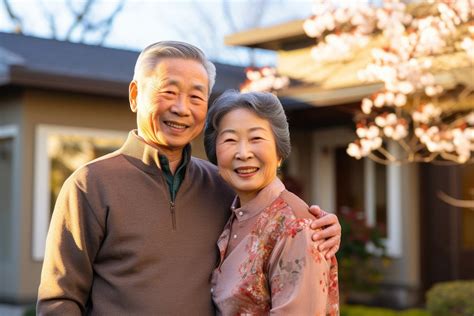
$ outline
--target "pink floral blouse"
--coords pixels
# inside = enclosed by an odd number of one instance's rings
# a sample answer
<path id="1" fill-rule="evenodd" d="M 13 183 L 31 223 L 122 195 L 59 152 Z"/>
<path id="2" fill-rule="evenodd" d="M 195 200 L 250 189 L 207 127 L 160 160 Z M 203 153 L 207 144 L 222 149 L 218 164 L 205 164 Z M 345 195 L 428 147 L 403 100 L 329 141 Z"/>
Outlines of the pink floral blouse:
<path id="1" fill-rule="evenodd" d="M 234 202 L 231 216 L 218 241 L 220 253 L 220 262 L 212 276 L 212 296 L 219 315 L 339 315 L 337 263 L 335 258 L 328 262 L 318 250 L 311 238 L 313 231 L 308 227 L 313 218 L 308 211 L 308 206 L 300 199 L 285 189 L 280 180 L 277 179 L 259 193 L 255 198 L 242 208 L 237 208 L 238 198 Z"/>

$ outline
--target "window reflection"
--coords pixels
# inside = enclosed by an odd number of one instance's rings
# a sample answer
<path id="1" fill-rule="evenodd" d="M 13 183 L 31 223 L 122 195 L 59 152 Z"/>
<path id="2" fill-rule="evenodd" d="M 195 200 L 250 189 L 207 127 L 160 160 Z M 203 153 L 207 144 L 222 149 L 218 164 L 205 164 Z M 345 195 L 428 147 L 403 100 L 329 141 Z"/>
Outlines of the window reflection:
<path id="1" fill-rule="evenodd" d="M 50 164 L 50 200 L 51 212 L 53 211 L 55 201 L 64 182 L 73 172 L 81 166 L 94 159 L 118 149 L 124 141 L 122 137 L 99 137 L 80 135 L 69 135 L 54 134 L 48 135 L 47 146 L 48 157 Z"/>

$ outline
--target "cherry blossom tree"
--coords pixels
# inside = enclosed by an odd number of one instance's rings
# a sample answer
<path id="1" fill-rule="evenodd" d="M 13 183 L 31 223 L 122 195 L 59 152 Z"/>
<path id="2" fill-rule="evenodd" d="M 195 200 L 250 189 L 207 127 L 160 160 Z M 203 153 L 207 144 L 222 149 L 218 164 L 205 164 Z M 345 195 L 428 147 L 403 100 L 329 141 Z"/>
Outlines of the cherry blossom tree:
<path id="1" fill-rule="evenodd" d="M 420 1 L 407 4 L 398 0 L 384 0 L 380 7 L 366 5 L 336 6 L 331 1 L 317 0 L 314 5 L 313 15 L 305 21 L 304 28 L 307 35 L 316 39 L 317 43 L 311 50 L 312 57 L 320 62 L 338 62 L 354 58 L 355 54 L 370 43 L 375 46 L 371 51 L 372 60 L 358 75 L 363 82 L 383 82 L 383 88 L 361 101 L 361 114 L 356 116 L 356 129 L 357 139 L 348 146 L 347 153 L 357 159 L 368 157 L 380 163 L 429 162 L 437 160 L 464 163 L 471 160 L 474 149 L 474 105 L 458 106 L 443 106 L 441 101 L 455 97 L 455 103 L 466 103 L 468 95 L 473 92 L 473 84 L 468 82 L 462 91 L 451 93 L 438 84 L 432 69 L 435 58 L 440 55 L 462 53 L 472 68 L 474 57 L 474 43 L 473 0 L 456 0 Z M 400 149 L 395 154 L 386 147 L 391 143 L 397 143 Z"/>

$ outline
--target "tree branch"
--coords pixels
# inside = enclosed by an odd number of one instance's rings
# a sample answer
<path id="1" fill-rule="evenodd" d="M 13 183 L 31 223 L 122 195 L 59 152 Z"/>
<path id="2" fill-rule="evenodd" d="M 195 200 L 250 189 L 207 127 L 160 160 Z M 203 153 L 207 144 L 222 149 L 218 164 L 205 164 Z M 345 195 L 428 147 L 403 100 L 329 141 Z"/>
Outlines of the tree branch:
<path id="1" fill-rule="evenodd" d="M 81 24 L 86 16 L 89 12 L 93 3 L 94 3 L 94 0 L 87 0 L 87 1 L 80 12 L 76 12 L 72 6 L 72 2 L 68 1 L 68 4 L 72 12 L 75 16 L 75 20 L 74 21 L 69 28 L 66 34 L 65 39 L 66 41 L 70 41 L 72 34 L 77 27 Z"/>
<path id="2" fill-rule="evenodd" d="M 454 198 L 448 195 L 442 191 L 438 191 L 437 194 L 438 198 L 449 205 L 461 208 L 473 208 L 474 210 L 474 200 L 463 200 Z"/>
<path id="3" fill-rule="evenodd" d="M 7 0 L 3 0 L 3 3 L 5 7 L 7 13 L 10 19 L 15 25 L 15 33 L 22 34 L 23 34 L 23 22 L 21 18 L 16 14 L 15 13 L 12 8 L 9 1 Z"/>

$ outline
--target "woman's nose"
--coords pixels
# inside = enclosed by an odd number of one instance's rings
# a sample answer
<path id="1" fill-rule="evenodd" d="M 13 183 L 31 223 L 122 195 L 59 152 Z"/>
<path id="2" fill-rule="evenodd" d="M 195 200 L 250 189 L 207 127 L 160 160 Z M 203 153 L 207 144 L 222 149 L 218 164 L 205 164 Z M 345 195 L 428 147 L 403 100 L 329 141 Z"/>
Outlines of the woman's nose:
<path id="1" fill-rule="evenodd" d="M 236 158 L 242 160 L 246 160 L 254 156 L 247 141 L 241 141 L 238 146 L 236 154 Z"/>

